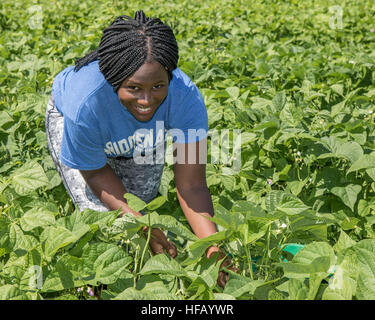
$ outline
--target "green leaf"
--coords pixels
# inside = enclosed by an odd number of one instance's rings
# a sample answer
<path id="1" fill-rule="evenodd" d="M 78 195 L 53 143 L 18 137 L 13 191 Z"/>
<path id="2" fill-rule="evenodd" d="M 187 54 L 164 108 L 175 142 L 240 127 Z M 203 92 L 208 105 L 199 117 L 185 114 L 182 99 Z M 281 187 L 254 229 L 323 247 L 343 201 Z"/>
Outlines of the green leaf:
<path id="1" fill-rule="evenodd" d="M 4 111 L 0 111 L 0 128 L 5 124 L 11 122 L 13 122 L 13 119 L 6 110 Z"/>
<path id="2" fill-rule="evenodd" d="M 281 111 L 285 105 L 286 103 L 286 96 L 284 92 L 278 92 L 273 99 L 272 102 L 275 107 L 277 111 Z"/>
<path id="3" fill-rule="evenodd" d="M 288 280 L 288 285 L 289 299 L 292 300 L 306 300 L 308 296 L 309 288 L 305 280 L 303 279 L 292 279 Z"/>
<path id="4" fill-rule="evenodd" d="M 160 207 L 166 202 L 167 198 L 164 196 L 159 196 L 154 199 L 149 203 L 147 204 L 146 208 L 151 211 L 158 209 Z"/>
<path id="5" fill-rule="evenodd" d="M 293 258 L 292 262 L 276 264 L 284 269 L 284 275 L 289 278 L 304 278 L 309 277 L 313 274 L 318 273 L 317 277 L 323 277 L 328 275 L 328 270 L 334 265 L 336 261 L 336 257 L 332 248 L 328 243 L 324 242 L 314 242 L 307 245 L 298 252 Z"/>
<path id="6" fill-rule="evenodd" d="M 312 274 L 317 273 L 324 273 L 326 277 L 328 275 L 327 271 L 329 270 L 330 264 L 330 259 L 326 255 L 322 257 L 318 257 L 311 262 L 307 264 L 294 262 L 282 263 L 278 263 L 275 265 L 282 267 L 284 270 L 284 276 L 291 278 L 304 278 L 308 277 Z"/>
<path id="7" fill-rule="evenodd" d="M 190 285 L 186 290 L 191 294 L 190 299 L 195 300 L 199 299 L 200 300 L 211 300 L 213 299 L 213 295 L 212 291 L 208 286 L 207 284 L 201 276 L 199 276 L 194 279 Z"/>
<path id="8" fill-rule="evenodd" d="M 352 164 L 352 166 L 348 169 L 347 174 L 348 174 L 351 172 L 363 169 L 366 169 L 375 168 L 375 153 L 371 153 L 373 154 L 366 154 L 362 156 Z"/>
<path id="9" fill-rule="evenodd" d="M 240 89 L 237 87 L 230 87 L 226 89 L 226 90 L 232 99 L 234 99 L 234 100 L 238 98 L 239 97 Z"/>
<path id="10" fill-rule="evenodd" d="M 168 196 L 169 186 L 171 181 L 173 180 L 174 176 L 173 170 L 166 166 L 165 165 L 162 176 L 159 188 L 159 193 L 163 196 L 167 197 Z"/>
<path id="11" fill-rule="evenodd" d="M 165 254 L 159 254 L 152 257 L 146 262 L 144 266 L 140 272 L 140 274 L 144 275 L 149 274 L 165 274 L 174 276 L 179 277 L 187 276 L 186 272 L 180 265 L 177 261 L 169 257 Z"/>
<path id="12" fill-rule="evenodd" d="M 0 300 L 30 300 L 30 298 L 25 291 L 22 291 L 15 286 L 14 285 L 6 284 L 7 285 L 2 285 L 0 288 Z"/>
<path id="13" fill-rule="evenodd" d="M 76 296 L 71 294 L 64 294 L 62 295 L 57 297 L 52 300 L 78 300 L 80 299 Z"/>
<path id="14" fill-rule="evenodd" d="M 225 294 L 229 294 L 234 297 L 236 298 L 240 297 L 246 293 L 252 295 L 259 286 L 263 285 L 263 281 L 259 280 L 251 280 L 250 278 L 238 275 L 237 276 L 231 277 L 230 278 L 227 283 L 224 289 L 223 293 Z"/>
<path id="15" fill-rule="evenodd" d="M 194 271 L 198 273 L 200 278 L 205 282 L 208 288 L 212 290 L 216 287 L 218 277 L 221 263 L 222 263 L 222 260 L 218 260 L 218 253 L 213 254 L 210 258 L 203 257 L 194 267 Z"/>
<path id="16" fill-rule="evenodd" d="M 363 156 L 363 150 L 361 146 L 356 142 L 352 141 L 345 142 L 338 138 L 334 136 L 330 136 L 329 138 L 323 137 L 320 142 L 332 152 L 328 153 L 324 153 L 318 156 L 317 159 L 323 159 L 333 157 L 343 158 L 348 159 L 351 163 L 355 163 L 358 160 Z"/>
<path id="17" fill-rule="evenodd" d="M 99 228 L 100 227 L 96 224 L 92 224 L 91 226 L 90 224 L 90 231 L 88 232 L 82 237 L 78 241 L 74 246 L 73 248 L 69 250 L 69 252 L 71 255 L 80 257 L 81 256 L 83 251 L 82 250 L 87 243 L 92 240 L 93 237 L 96 232 Z"/>
<path id="18" fill-rule="evenodd" d="M 30 235 L 28 235 L 24 234 L 20 227 L 17 224 L 13 223 L 10 225 L 9 232 L 9 243 L 13 251 L 14 250 L 20 249 L 28 251 L 38 246 L 39 244 L 36 238 Z"/>
<path id="19" fill-rule="evenodd" d="M 311 208 L 307 206 L 300 200 L 298 198 L 284 197 L 280 203 L 278 205 L 276 209 L 288 215 L 296 215 L 306 211 L 307 210 Z"/>
<path id="20" fill-rule="evenodd" d="M 358 277 L 357 282 L 357 288 L 356 295 L 359 300 L 375 300 L 375 279 L 361 272 Z"/>
<path id="21" fill-rule="evenodd" d="M 332 193 L 340 198 L 346 206 L 348 206 L 353 212 L 354 210 L 354 206 L 357 200 L 358 195 L 362 189 L 360 185 L 348 184 L 350 185 L 348 185 L 344 187 L 334 187 L 331 189 L 331 193 Z"/>
<path id="22" fill-rule="evenodd" d="M 138 290 L 133 288 L 128 288 L 126 289 L 111 300 L 175 300 L 178 298 L 173 294 L 171 294 L 165 286 L 160 283 L 156 286 L 144 288 L 142 290 Z"/>
<path id="23" fill-rule="evenodd" d="M 353 293 L 351 284 L 347 278 L 342 278 L 344 277 L 338 278 L 337 276 L 331 281 L 330 279 L 330 283 L 323 293 L 322 300 L 352 300 Z"/>
<path id="24" fill-rule="evenodd" d="M 196 240 L 197 238 L 190 230 L 172 216 L 166 215 L 159 215 L 155 212 L 151 212 L 141 217 L 136 216 L 136 220 L 143 225 L 149 225 L 149 219 L 151 227 L 164 229 L 172 232 L 184 238 L 191 240 Z"/>
<path id="25" fill-rule="evenodd" d="M 188 258 L 181 264 L 183 265 L 187 265 L 192 264 L 198 261 L 200 257 L 204 254 L 205 250 L 210 246 L 222 240 L 227 239 L 232 235 L 233 231 L 231 230 L 224 230 L 226 231 L 221 231 L 204 238 L 202 238 L 196 241 L 189 246 L 190 253 Z"/>
<path id="26" fill-rule="evenodd" d="M 83 286 L 86 282 L 82 279 L 89 276 L 89 274 L 85 273 L 83 266 L 83 259 L 68 255 L 61 257 L 55 265 L 52 271 L 48 274 L 43 283 L 42 292 L 51 292 L 60 291 L 66 289 L 70 289 L 76 287 Z"/>
<path id="27" fill-rule="evenodd" d="M 356 244 L 356 242 L 349 237 L 343 230 L 341 230 L 339 238 L 337 242 L 333 247 L 337 252 L 341 251 L 350 247 Z"/>
<path id="28" fill-rule="evenodd" d="M 110 226 L 115 220 L 118 215 L 118 211 L 108 211 L 100 212 L 85 208 L 82 212 L 81 221 L 85 224 L 90 225 L 90 226 L 94 224 L 98 225 L 99 227 Z"/>
<path id="29" fill-rule="evenodd" d="M 348 141 L 350 142 L 343 143 L 336 154 L 340 156 L 342 156 L 348 159 L 349 159 L 352 164 L 354 163 L 363 156 L 363 150 L 362 148 L 357 142 L 353 141 Z"/>
<path id="30" fill-rule="evenodd" d="M 58 225 L 56 226 L 50 226 L 44 229 L 44 230 L 40 236 L 40 241 L 42 242 L 42 246 L 44 250 L 44 252 L 47 257 L 51 257 L 60 249 L 78 240 L 79 236 L 75 235 L 74 233 L 63 227 Z"/>
<path id="31" fill-rule="evenodd" d="M 83 249 L 82 257 L 86 270 L 90 270 L 95 278 L 89 282 L 94 285 L 95 285 L 99 282 L 106 284 L 114 283 L 121 275 L 122 273 L 126 271 L 126 267 L 132 262 L 132 258 L 125 253 L 121 248 L 113 244 L 107 243 L 93 243 Z"/>
<path id="32" fill-rule="evenodd" d="M 366 277 L 375 279 L 375 240 L 373 239 L 366 239 L 362 240 L 354 246 L 352 248 L 355 252 L 357 256 L 360 269 L 364 276 Z"/>
<path id="33" fill-rule="evenodd" d="M 343 89 L 345 87 L 341 84 L 335 84 L 331 86 L 331 89 L 335 92 L 342 96 L 343 96 Z"/>
<path id="34" fill-rule="evenodd" d="M 325 256 L 329 258 L 330 265 L 333 265 L 336 261 L 336 257 L 334 252 L 331 246 L 326 242 L 318 241 L 320 242 L 315 242 L 308 244 L 301 249 L 296 255 L 293 259 L 293 262 L 299 263 L 303 263 L 305 264 L 313 262 L 316 258 L 320 257 Z"/>
<path id="35" fill-rule="evenodd" d="M 142 200 L 138 197 L 130 193 L 126 193 L 125 195 L 124 193 L 124 197 L 127 201 L 127 203 L 131 209 L 138 212 L 146 208 L 147 204 L 147 203 Z"/>
<path id="36" fill-rule="evenodd" d="M 42 207 L 37 207 L 29 210 L 24 214 L 20 220 L 20 224 L 23 230 L 25 231 L 29 231 L 37 227 L 42 227 L 51 225 L 55 224 L 55 217 L 53 213 L 49 211 Z"/>
<path id="37" fill-rule="evenodd" d="M 314 300 L 316 296 L 322 281 L 326 276 L 326 274 L 324 273 L 312 273 L 314 274 L 310 274 L 309 281 L 309 291 L 307 299 L 310 300 Z"/>
<path id="38" fill-rule="evenodd" d="M 16 169 L 11 176 L 12 180 L 11 184 L 19 195 L 26 195 L 40 187 L 48 185 L 48 179 L 43 169 L 40 164 L 35 161 L 30 161 L 24 165 L 20 168 Z"/>
<path id="39" fill-rule="evenodd" d="M 83 235 L 87 233 L 90 229 L 89 225 L 85 224 L 83 221 L 83 217 L 81 213 L 77 208 L 71 215 L 67 216 L 61 218 L 56 221 L 56 224 L 66 228 L 66 229 L 70 231 L 78 238 L 82 237 Z"/>
<path id="40" fill-rule="evenodd" d="M 214 300 L 236 300 L 236 299 L 232 294 L 224 293 L 214 293 Z"/>
<path id="41" fill-rule="evenodd" d="M 272 211 L 276 210 L 277 207 L 285 195 L 285 192 L 277 190 L 273 190 L 266 194 L 265 201 L 266 208 L 268 211 Z"/>
<path id="42" fill-rule="evenodd" d="M 246 225 L 242 225 L 247 227 L 242 228 L 238 228 L 240 232 L 244 235 L 244 239 L 243 240 L 245 244 L 253 243 L 254 242 L 259 239 L 263 237 L 267 231 L 268 227 L 273 221 L 265 218 L 256 217 L 258 218 L 251 218 Z"/>
<path id="43" fill-rule="evenodd" d="M 229 191 L 233 191 L 234 189 L 236 180 L 234 176 L 230 175 L 220 175 L 220 178 L 221 182 L 225 188 L 226 189 Z"/>
<path id="44" fill-rule="evenodd" d="M 362 217 L 364 217 L 370 215 L 371 213 L 372 208 L 371 203 L 363 199 L 360 199 L 358 203 L 358 215 Z"/>

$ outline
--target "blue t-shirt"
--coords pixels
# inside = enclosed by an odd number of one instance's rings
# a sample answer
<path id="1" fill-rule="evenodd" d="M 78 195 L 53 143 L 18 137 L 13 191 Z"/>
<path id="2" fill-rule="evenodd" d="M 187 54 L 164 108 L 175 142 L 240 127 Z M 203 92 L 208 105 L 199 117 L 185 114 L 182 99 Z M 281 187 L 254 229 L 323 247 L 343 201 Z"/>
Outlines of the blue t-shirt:
<path id="1" fill-rule="evenodd" d="M 173 141 L 180 143 L 187 143 L 199 141 L 207 136 L 208 125 L 207 112 L 202 96 L 196 86 L 185 73 L 178 68 L 173 71 L 173 77 L 169 84 L 168 94 L 149 121 L 145 122 L 139 121 L 122 105 L 112 87 L 105 79 L 99 68 L 98 60 L 96 60 L 81 68 L 78 72 L 74 72 L 74 66 L 70 66 L 63 70 L 55 77 L 52 88 L 52 92 L 56 108 L 64 116 L 64 130 L 61 147 L 60 160 L 69 167 L 81 170 L 93 170 L 101 168 L 107 163 L 107 157 L 116 157 L 121 156 L 132 157 L 135 150 L 140 153 L 152 149 L 165 141 L 165 136 L 168 131 L 172 133 Z"/>

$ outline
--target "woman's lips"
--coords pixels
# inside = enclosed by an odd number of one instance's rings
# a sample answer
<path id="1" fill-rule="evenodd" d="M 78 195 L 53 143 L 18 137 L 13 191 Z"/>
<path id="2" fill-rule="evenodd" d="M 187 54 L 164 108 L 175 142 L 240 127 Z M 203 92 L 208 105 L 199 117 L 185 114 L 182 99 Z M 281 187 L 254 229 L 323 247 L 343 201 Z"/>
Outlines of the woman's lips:
<path id="1" fill-rule="evenodd" d="M 152 107 L 150 107 L 144 108 L 146 107 L 135 106 L 136 111 L 141 114 L 144 115 L 146 115 L 152 112 Z"/>

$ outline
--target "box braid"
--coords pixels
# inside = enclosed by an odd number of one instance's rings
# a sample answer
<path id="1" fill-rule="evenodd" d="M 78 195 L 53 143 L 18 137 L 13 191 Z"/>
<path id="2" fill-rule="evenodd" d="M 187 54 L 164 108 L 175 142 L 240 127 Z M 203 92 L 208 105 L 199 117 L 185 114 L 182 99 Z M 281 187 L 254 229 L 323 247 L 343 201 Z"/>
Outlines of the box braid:
<path id="1" fill-rule="evenodd" d="M 99 67 L 106 80 L 111 84 L 117 94 L 122 82 L 133 74 L 146 62 L 157 61 L 166 69 L 170 80 L 172 79 L 172 72 L 177 66 L 179 56 L 177 42 L 171 28 L 163 23 L 159 18 L 147 18 L 142 10 L 136 12 L 134 19 L 128 16 L 124 15 L 117 17 L 111 25 L 104 30 L 100 43 L 99 48 L 91 52 L 76 61 L 74 70 L 77 72 L 80 68 L 95 60 L 99 60 Z"/>

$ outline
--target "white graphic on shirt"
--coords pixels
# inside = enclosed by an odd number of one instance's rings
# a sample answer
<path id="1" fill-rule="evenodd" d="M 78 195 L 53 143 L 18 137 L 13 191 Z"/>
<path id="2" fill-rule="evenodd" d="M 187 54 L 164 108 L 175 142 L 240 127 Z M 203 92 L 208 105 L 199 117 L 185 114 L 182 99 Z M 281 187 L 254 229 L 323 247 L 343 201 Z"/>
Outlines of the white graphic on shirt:
<path id="1" fill-rule="evenodd" d="M 110 141 L 106 142 L 104 151 L 107 155 L 111 157 L 115 156 L 132 156 L 135 150 L 138 153 L 145 153 L 153 151 L 158 145 L 164 144 L 166 131 L 164 127 L 164 121 L 156 121 L 156 129 L 155 148 L 154 145 L 154 128 L 149 129 L 141 128 L 136 130 L 133 135 L 121 139 L 117 141 Z"/>

